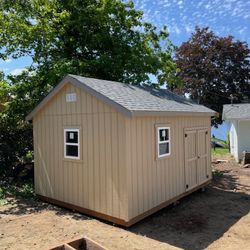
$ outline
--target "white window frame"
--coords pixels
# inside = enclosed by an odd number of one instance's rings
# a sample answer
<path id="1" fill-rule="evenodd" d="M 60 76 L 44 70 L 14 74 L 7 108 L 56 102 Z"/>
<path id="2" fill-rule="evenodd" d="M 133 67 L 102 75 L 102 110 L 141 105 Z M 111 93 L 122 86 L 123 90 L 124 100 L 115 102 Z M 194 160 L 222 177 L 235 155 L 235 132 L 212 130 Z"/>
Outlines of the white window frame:
<path id="1" fill-rule="evenodd" d="M 80 159 L 80 133 L 79 129 L 72 128 L 72 129 L 70 128 L 66 128 L 68 129 L 64 129 L 64 158 L 69 159 Z M 78 136 L 78 141 L 79 142 L 75 143 L 66 142 L 66 136 L 67 132 L 77 132 Z M 77 146 L 78 148 L 78 155 L 77 157 L 73 156 L 69 156 L 65 153 L 67 152 L 66 148 L 68 145 L 71 146 L 69 145 L 73 146 Z"/>
<path id="2" fill-rule="evenodd" d="M 162 127 L 157 127 L 157 154 L 158 158 L 163 158 L 161 157 L 169 156 L 171 153 L 171 140 L 170 127 L 168 126 L 160 126 Z M 166 129 L 168 130 L 169 138 L 169 139 L 164 141 L 160 141 L 160 130 L 164 130 L 162 129 Z M 161 154 L 160 156 L 160 144 L 164 144 L 162 143 L 168 143 L 169 145 L 169 152 L 165 154 Z"/>

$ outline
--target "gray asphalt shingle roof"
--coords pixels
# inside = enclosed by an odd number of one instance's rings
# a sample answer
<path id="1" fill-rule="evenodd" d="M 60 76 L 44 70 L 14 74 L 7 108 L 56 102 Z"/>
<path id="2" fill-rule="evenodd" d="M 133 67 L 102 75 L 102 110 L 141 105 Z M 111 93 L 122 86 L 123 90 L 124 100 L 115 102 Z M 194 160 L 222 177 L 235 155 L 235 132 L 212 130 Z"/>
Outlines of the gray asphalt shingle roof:
<path id="1" fill-rule="evenodd" d="M 91 78 L 84 77 L 73 75 L 68 75 L 78 80 L 82 84 L 87 86 L 106 97 L 123 107 L 132 112 L 135 111 L 153 111 L 160 112 L 164 111 L 181 112 L 195 112 L 210 113 L 214 113 L 214 111 L 204 106 L 192 102 L 185 98 L 175 94 L 167 90 L 163 89 L 154 89 L 149 87 L 139 86 L 130 85 L 118 82 L 112 81 L 102 80 Z"/>
<path id="2" fill-rule="evenodd" d="M 165 89 L 155 89 L 143 86 L 136 86 L 113 81 L 102 80 L 74 75 L 67 75 L 34 109 L 31 113 L 27 115 L 26 119 L 31 120 L 37 112 L 43 108 L 53 96 L 61 90 L 63 86 L 69 82 L 85 91 L 115 108 L 119 111 L 129 116 L 138 115 L 151 115 L 155 114 L 170 115 L 178 112 L 183 115 L 187 114 L 192 115 L 201 115 L 212 116 L 216 114 L 216 112 L 204 106 L 195 103 L 183 97 L 177 95 Z"/>
<path id="3" fill-rule="evenodd" d="M 250 119 L 250 103 L 243 103 L 241 104 L 232 104 L 223 105 L 223 114 L 222 116 L 223 120 L 234 119 Z"/>

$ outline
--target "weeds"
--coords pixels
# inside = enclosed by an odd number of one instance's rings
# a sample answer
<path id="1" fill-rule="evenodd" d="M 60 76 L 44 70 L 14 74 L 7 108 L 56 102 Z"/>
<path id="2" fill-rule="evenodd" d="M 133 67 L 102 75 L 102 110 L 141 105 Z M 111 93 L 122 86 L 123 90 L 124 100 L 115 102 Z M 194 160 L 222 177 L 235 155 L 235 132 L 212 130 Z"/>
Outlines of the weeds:
<path id="1" fill-rule="evenodd" d="M 212 173 L 213 177 L 222 177 L 223 176 L 223 172 L 218 170 L 214 170 Z"/>
<path id="2" fill-rule="evenodd" d="M 0 206 L 2 206 L 6 204 L 7 204 L 7 200 L 4 198 L 6 198 L 4 190 L 0 187 Z"/>
<path id="3" fill-rule="evenodd" d="M 17 185 L 6 183 L 0 183 L 0 206 L 2 206 L 8 203 L 7 198 L 8 197 L 12 197 L 28 199 L 36 199 L 36 195 L 35 195 L 33 183 L 29 183 L 31 182 Z"/>

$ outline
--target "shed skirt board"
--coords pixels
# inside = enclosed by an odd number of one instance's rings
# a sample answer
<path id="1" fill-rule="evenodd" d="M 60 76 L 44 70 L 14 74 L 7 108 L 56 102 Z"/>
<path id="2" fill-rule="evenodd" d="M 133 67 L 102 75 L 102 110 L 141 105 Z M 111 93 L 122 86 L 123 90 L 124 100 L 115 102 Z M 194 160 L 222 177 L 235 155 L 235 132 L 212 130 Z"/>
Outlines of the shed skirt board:
<path id="1" fill-rule="evenodd" d="M 101 213 L 72 204 L 61 201 L 51 198 L 43 196 L 38 194 L 38 197 L 43 201 L 73 210 L 101 219 L 107 221 L 126 227 L 129 227 L 143 219 L 164 208 L 169 205 L 186 196 L 197 190 L 206 186 L 211 182 L 211 178 L 205 182 L 171 199 L 166 201 L 151 209 L 133 218 L 128 221 Z"/>
<path id="2" fill-rule="evenodd" d="M 208 165 L 208 159 L 210 150 L 209 149 L 209 137 L 207 128 L 191 128 L 189 129 L 185 129 L 184 138 L 185 165 L 185 171 L 186 191 L 190 190 L 206 182 L 210 177 Z"/>

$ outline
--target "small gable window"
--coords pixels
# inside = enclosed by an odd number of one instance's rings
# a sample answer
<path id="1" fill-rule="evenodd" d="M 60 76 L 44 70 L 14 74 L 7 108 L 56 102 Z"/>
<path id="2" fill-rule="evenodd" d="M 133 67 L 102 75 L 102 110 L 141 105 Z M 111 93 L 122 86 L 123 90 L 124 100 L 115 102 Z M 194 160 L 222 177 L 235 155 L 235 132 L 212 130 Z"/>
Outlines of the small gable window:
<path id="1" fill-rule="evenodd" d="M 157 127 L 157 151 L 159 159 L 161 157 L 162 157 L 170 155 L 170 127 Z"/>
<path id="2" fill-rule="evenodd" d="M 79 135 L 79 129 L 64 129 L 64 156 L 65 158 L 76 159 L 80 159 L 80 152 Z"/>
<path id="3" fill-rule="evenodd" d="M 76 93 L 67 93 L 66 96 L 66 102 L 76 102 Z"/>

